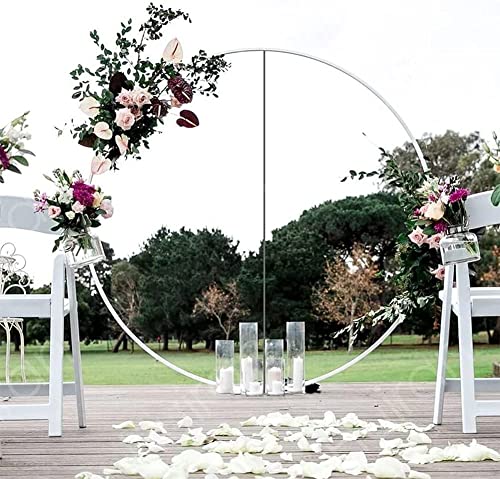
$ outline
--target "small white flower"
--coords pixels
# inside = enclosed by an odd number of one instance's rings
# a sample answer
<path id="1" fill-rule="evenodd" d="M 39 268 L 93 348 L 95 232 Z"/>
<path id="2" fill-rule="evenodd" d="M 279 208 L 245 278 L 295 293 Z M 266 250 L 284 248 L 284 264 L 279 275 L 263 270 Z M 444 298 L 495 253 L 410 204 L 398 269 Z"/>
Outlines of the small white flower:
<path id="1" fill-rule="evenodd" d="M 177 426 L 180 428 L 191 428 L 193 425 L 193 421 L 191 417 L 189 416 L 185 416 L 184 418 L 179 421 L 178 420 Z"/>

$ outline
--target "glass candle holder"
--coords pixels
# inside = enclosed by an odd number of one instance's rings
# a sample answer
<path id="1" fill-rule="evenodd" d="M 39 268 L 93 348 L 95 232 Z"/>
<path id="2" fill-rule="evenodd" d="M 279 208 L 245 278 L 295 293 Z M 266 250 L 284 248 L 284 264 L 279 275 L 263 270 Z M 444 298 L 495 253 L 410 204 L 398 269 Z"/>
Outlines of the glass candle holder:
<path id="1" fill-rule="evenodd" d="M 464 263 L 468 263 L 480 260 L 480 251 L 477 236 L 473 233 L 469 231 L 464 227 L 460 226 L 452 226 L 449 227 L 445 236 L 440 242 L 440 248 L 442 260 L 442 264 L 445 266 L 452 264 Z"/>
<path id="2" fill-rule="evenodd" d="M 234 341 L 230 340 L 216 340 L 216 392 L 220 394 L 234 394 Z"/>
<path id="3" fill-rule="evenodd" d="M 258 326 L 256 322 L 241 322 L 239 325 L 240 347 L 240 388 L 241 394 L 250 395 L 261 395 L 263 392 L 261 368 L 259 367 L 258 346 Z"/>
<path id="4" fill-rule="evenodd" d="M 65 240 L 62 246 L 66 256 L 68 265 L 75 270 L 88 265 L 98 263 L 105 260 L 105 253 L 101 242 L 98 236 L 88 233 L 89 239 L 87 247 L 83 247 L 77 242 L 78 237 L 71 237 Z"/>
<path id="5" fill-rule="evenodd" d="M 284 341 L 281 339 L 265 339 L 265 354 L 266 362 L 265 360 L 266 374 L 266 393 L 269 395 L 283 395 L 285 391 L 284 386 Z"/>
<path id="6" fill-rule="evenodd" d="M 287 322 L 286 327 L 287 357 L 287 392 L 294 393 L 305 393 L 305 322 Z"/>

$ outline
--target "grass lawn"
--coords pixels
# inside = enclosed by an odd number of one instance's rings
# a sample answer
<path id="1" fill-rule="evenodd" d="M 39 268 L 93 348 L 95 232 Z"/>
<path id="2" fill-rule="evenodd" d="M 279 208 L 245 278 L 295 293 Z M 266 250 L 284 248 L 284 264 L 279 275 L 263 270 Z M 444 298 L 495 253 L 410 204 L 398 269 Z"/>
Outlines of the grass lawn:
<path id="1" fill-rule="evenodd" d="M 387 343 L 358 364 L 333 378 L 332 381 L 349 382 L 434 381 L 438 350 L 436 345 L 423 345 L 420 339 L 414 336 L 401 336 L 395 335 L 392 346 Z M 193 383 L 188 379 L 175 373 L 136 348 L 134 352 L 122 351 L 116 354 L 107 351 L 106 342 L 82 346 L 85 384 L 184 384 Z M 170 361 L 201 376 L 213 378 L 214 370 L 214 354 L 203 350 L 191 352 L 173 350 L 160 353 Z M 306 374 L 308 378 L 315 377 L 343 364 L 353 358 L 360 350 L 348 355 L 346 351 L 312 351 L 307 353 Z M 26 354 L 26 360 L 28 381 L 46 380 L 48 376 L 48 345 L 42 346 L 28 346 Z M 475 358 L 476 376 L 489 378 L 492 374 L 492 362 L 500 360 L 500 347 L 477 344 L 475 348 Z M 457 377 L 459 369 L 457 348 L 451 348 L 449 360 L 449 377 Z M 11 368 L 11 382 L 19 381 L 19 353 L 13 353 Z M 68 351 L 65 355 L 65 379 L 69 381 L 72 377 L 71 355 Z M 0 364 L 0 382 L 4 381 L 3 359 Z M 0 355 L 2 359 L 5 352 L 5 344 L 0 349 Z M 150 345 L 153 349 L 158 350 L 158 345 Z"/>

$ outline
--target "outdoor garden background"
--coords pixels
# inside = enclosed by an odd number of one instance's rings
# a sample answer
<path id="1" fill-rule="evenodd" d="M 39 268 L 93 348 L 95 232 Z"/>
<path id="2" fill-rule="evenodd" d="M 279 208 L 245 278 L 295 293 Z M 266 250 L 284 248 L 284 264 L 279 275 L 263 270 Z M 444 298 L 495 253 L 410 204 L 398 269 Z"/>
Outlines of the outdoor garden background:
<path id="1" fill-rule="evenodd" d="M 111 173 L 101 181 L 106 189 L 113 190 L 114 222 L 99 229 L 109 260 L 97 268 L 108 293 L 132 329 L 173 362 L 203 376 L 214 377 L 214 339 L 237 336 L 238 320 L 262 321 L 261 86 L 260 56 L 230 57 L 232 68 L 220 81 L 220 99 L 197 99 L 195 105 L 202 124 L 194 131 L 169 130 L 155 138 L 141 161 L 128 161 L 117 175 Z M 308 355 L 307 377 L 313 377 L 345 362 L 384 332 L 377 328 L 360 337 L 353 352 L 347 352 L 347 337 L 335 338 L 335 333 L 354 318 L 388 301 L 395 293 L 390 279 L 397 270 L 396 239 L 405 230 L 396 192 L 381 189 L 374 178 L 365 184 L 356 180 L 339 181 L 352 169 L 377 169 L 380 147 L 387 148 L 404 168 L 420 167 L 400 128 L 360 89 L 354 89 L 336 73 L 301 59 L 293 62 L 269 55 L 268 189 L 267 274 L 266 288 L 268 336 L 283 337 L 285 321 L 306 321 Z M 414 131 L 435 175 L 459 174 L 472 192 L 488 190 L 500 180 L 482 154 L 482 141 L 491 141 L 491 131 L 498 128 L 499 68 L 492 52 L 497 8 L 492 1 L 479 6 L 452 1 L 400 6 L 399 2 L 384 2 L 384 9 L 365 3 L 362 17 L 354 7 L 329 7 L 326 2 L 308 10 L 282 1 L 260 8 L 222 3 L 215 9 L 196 1 L 182 3 L 192 16 L 195 25 L 175 27 L 170 34 L 180 37 L 188 55 L 201 45 L 212 53 L 240 46 L 276 46 L 306 52 L 341 64 L 373 84 L 393 103 Z M 6 119 L 32 108 L 34 160 L 28 172 L 4 185 L 4 193 L 30 196 L 56 164 L 69 170 L 89 164 L 88 152 L 57 132 L 77 113 L 69 73 L 78 61 L 91 64 L 95 55 L 87 31 L 95 28 L 111 37 L 122 16 L 113 6 L 92 0 L 79 14 L 79 22 L 63 22 L 58 31 L 47 32 L 39 23 L 28 24 L 33 37 L 39 38 L 47 55 L 34 55 L 28 41 L 4 52 L 12 74 L 1 78 L 5 91 L 22 91 L 24 95 L 5 95 Z M 113 322 L 83 269 L 77 281 L 85 384 L 150 384 L 187 382 L 133 347 Z M 433 381 L 436 373 L 438 310 L 432 315 L 408 318 L 395 336 L 365 361 L 336 377 L 336 381 Z M 47 292 L 49 254 L 52 238 L 40 240 L 25 233 L 13 237 L 19 253 L 28 255 L 27 271 L 35 277 L 30 292 Z M 48 376 L 48 323 L 26 319 L 27 373 L 29 381 Z M 500 320 L 476 321 L 476 375 L 489 376 L 498 357 Z M 473 281 L 478 285 L 499 284 L 499 232 L 491 229 L 482 239 L 482 258 Z M 17 39 L 18 6 L 7 6 L 4 34 Z M 353 274 L 346 265 L 354 256 L 369 264 Z M 458 373 L 457 353 L 453 348 L 449 366 L 451 375 Z M 33 19 L 44 14 L 44 7 L 35 3 L 29 6 Z M 70 3 L 58 6 L 61 17 L 72 18 Z M 34 89 L 31 72 L 51 69 L 51 75 L 40 75 Z M 19 381 L 18 355 L 14 355 L 12 381 Z M 143 6 L 130 6 L 124 17 L 140 15 Z M 257 36 L 255 29 L 238 25 L 261 25 Z M 71 356 L 65 358 L 69 379 Z M 429 287 L 439 289 L 439 281 Z"/>

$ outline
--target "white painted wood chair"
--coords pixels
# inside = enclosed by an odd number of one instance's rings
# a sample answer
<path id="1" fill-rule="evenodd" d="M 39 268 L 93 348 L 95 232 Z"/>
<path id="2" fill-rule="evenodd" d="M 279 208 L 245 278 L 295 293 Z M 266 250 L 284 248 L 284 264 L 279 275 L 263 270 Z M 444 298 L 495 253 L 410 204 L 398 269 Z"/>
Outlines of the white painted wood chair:
<path id="1" fill-rule="evenodd" d="M 54 257 L 51 294 L 16 294 L 0 295 L 0 317 L 50 318 L 50 374 L 48 383 L 21 383 L 0 385 L 0 396 L 48 396 L 48 402 L 33 404 L 0 404 L 0 420 L 48 420 L 48 436 L 62 436 L 63 395 L 76 395 L 78 412 L 79 427 L 86 427 L 78 320 L 76 289 L 74 271 L 67 266 L 65 255 L 60 253 Z M 0 196 L 0 228 L 11 228 L 29 230 L 49 234 L 55 234 L 49 229 L 55 224 L 45 215 L 33 213 L 33 199 L 8 196 Z M 63 383 L 64 322 L 64 318 L 69 312 L 74 374 L 74 382 Z M 65 286 L 67 286 L 68 298 L 65 298 Z"/>
<path id="2" fill-rule="evenodd" d="M 464 433 L 476 433 L 476 418 L 482 416 L 500 416 L 500 400 L 476 400 L 476 392 L 500 392 L 500 378 L 475 379 L 473 349 L 472 321 L 474 317 L 500 316 L 500 287 L 470 287 L 469 272 L 469 264 L 463 263 L 445 267 L 444 287 L 439 296 L 443 303 L 442 308 L 439 351 L 437 373 L 433 423 L 442 424 L 443 407 L 445 392 L 461 392 L 462 424 Z M 491 191 L 469 196 L 466 202 L 470 230 L 492 225 L 500 224 L 500 207 L 494 207 L 490 202 Z M 451 311 L 455 312 L 458 318 L 460 371 L 460 379 L 446 379 L 446 372 Z"/>

